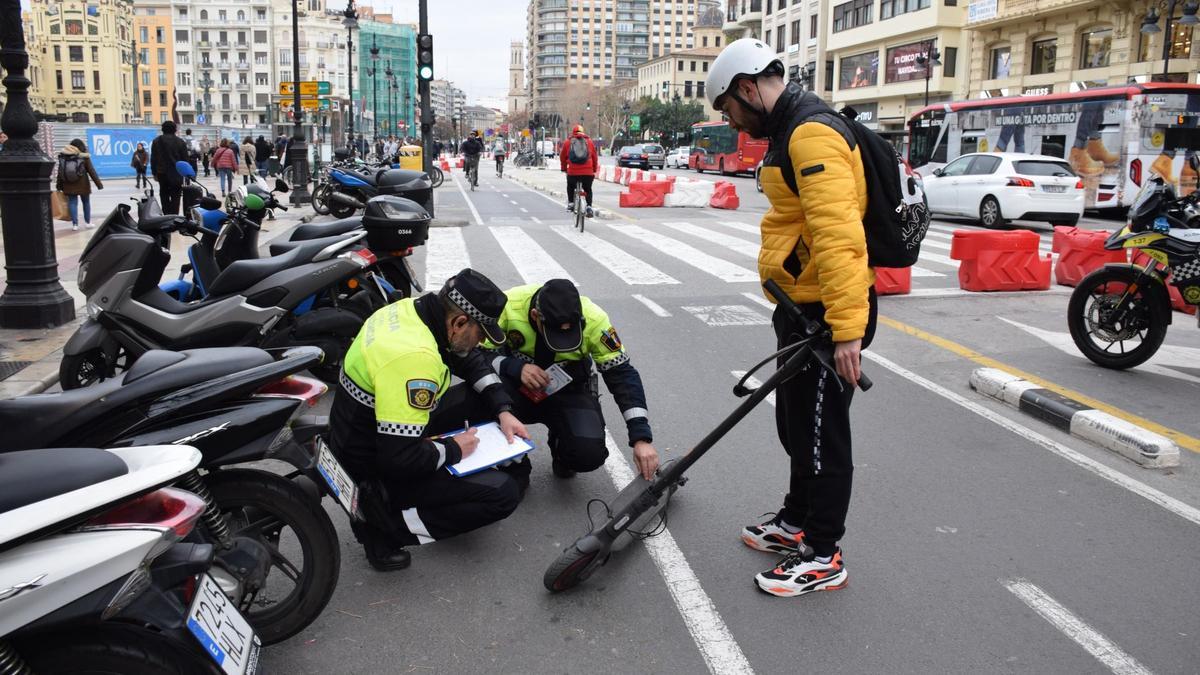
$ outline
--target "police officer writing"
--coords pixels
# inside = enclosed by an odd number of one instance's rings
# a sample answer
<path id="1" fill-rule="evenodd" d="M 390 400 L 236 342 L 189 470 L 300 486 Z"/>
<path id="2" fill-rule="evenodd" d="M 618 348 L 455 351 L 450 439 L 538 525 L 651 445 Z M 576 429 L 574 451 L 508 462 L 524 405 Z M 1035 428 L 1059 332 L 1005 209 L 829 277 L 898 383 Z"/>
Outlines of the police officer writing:
<path id="1" fill-rule="evenodd" d="M 553 279 L 542 285 L 519 286 L 506 291 L 507 302 L 499 323 L 507 338 L 503 347 L 491 345 L 497 352 L 491 366 L 503 376 L 520 419 L 547 425 L 554 474 L 564 479 L 599 468 L 607 457 L 604 421 L 599 401 L 593 364 L 603 377 L 624 418 L 639 475 L 651 480 L 660 460 L 654 447 L 643 384 L 607 314 L 586 297 L 581 297 L 571 280 Z"/>
<path id="2" fill-rule="evenodd" d="M 734 128 L 771 141 L 761 172 L 764 191 L 772 205 L 762 220 L 758 269 L 763 280 L 774 280 L 811 320 L 822 322 L 831 330 L 836 377 L 814 362 L 777 389 L 777 432 L 791 463 L 790 484 L 782 508 L 771 520 L 744 528 L 741 541 L 752 548 L 786 555 L 776 566 L 755 576 L 759 589 L 777 596 L 792 597 L 816 591 L 845 588 L 848 576 L 838 544 L 844 535 L 852 482 L 850 403 L 860 375 L 860 351 L 868 346 L 874 333 L 877 310 L 863 222 L 869 200 L 861 151 L 830 124 L 842 124 L 818 96 L 784 80 L 784 69 L 773 48 L 756 39 L 745 38 L 729 44 L 714 61 L 707 78 L 706 93 L 712 106 L 726 115 Z M 801 329 L 786 311 L 778 307 L 772 318 L 780 348 L 795 342 Z"/>
<path id="3" fill-rule="evenodd" d="M 371 565 L 383 571 L 408 567 L 411 555 L 402 547 L 445 539 L 503 519 L 515 510 L 528 483 L 528 461 L 455 478 L 446 468 L 471 455 L 479 443 L 474 428 L 449 438 L 437 436 L 463 427 L 465 422 L 496 421 L 511 444 L 514 436 L 529 438 L 524 425 L 513 415 L 511 398 L 478 347 L 485 335 L 493 344 L 505 340 L 498 322 L 505 305 L 505 294 L 482 274 L 466 268 L 446 283 L 439 293 L 396 302 L 376 312 L 366 322 L 347 352 L 331 412 L 331 449 L 357 484 L 375 481 L 386 495 L 389 522 L 354 522 L 354 529 Z M 450 387 L 451 374 L 465 382 Z"/>

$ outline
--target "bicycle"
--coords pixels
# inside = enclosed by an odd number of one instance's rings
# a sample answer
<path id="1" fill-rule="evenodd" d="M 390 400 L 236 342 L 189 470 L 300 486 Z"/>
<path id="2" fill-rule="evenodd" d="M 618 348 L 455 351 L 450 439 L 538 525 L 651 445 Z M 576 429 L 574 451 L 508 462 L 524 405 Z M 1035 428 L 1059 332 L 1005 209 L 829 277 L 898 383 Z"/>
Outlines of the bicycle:
<path id="1" fill-rule="evenodd" d="M 573 208 L 575 215 L 575 226 L 581 234 L 584 232 L 586 215 L 585 211 L 587 207 L 585 199 L 586 194 L 581 185 L 577 183 L 573 198 Z"/>
<path id="2" fill-rule="evenodd" d="M 467 173 L 467 178 L 473 192 L 475 190 L 478 184 L 478 159 L 476 159 L 470 166 Z"/>
<path id="3" fill-rule="evenodd" d="M 443 184 L 444 178 L 444 172 L 437 166 L 432 164 L 429 176 L 431 181 L 431 186 L 434 188 L 438 188 Z"/>
<path id="4" fill-rule="evenodd" d="M 503 178 L 504 159 L 502 156 L 496 158 L 496 174 L 498 178 Z"/>

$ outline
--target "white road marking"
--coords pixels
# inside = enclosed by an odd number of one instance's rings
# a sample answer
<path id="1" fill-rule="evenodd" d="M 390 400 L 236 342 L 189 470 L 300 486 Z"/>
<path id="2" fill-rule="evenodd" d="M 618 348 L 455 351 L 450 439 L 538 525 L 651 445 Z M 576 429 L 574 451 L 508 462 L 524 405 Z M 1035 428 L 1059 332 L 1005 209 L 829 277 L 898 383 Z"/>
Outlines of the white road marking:
<path id="1" fill-rule="evenodd" d="M 633 294 L 632 297 L 640 302 L 644 305 L 659 317 L 668 318 L 672 316 L 671 313 L 653 301 L 641 294 Z"/>
<path id="2" fill-rule="evenodd" d="M 1095 475 L 1131 492 L 1196 525 L 1200 525 L 1200 510 L 1162 492 L 1117 470 L 1100 463 L 1065 445 L 1049 438 L 957 393 L 927 379 L 874 352 L 864 351 L 862 355 L 908 380 L 1008 430 Z"/>
<path id="3" fill-rule="evenodd" d="M 531 215 L 531 219 L 534 223 L 538 224 L 542 224 L 542 222 L 539 218 L 532 216 Z"/>
<path id="4" fill-rule="evenodd" d="M 502 197 L 507 198 L 509 198 L 509 195 L 507 194 L 503 194 L 502 192 Z"/>
<path id="5" fill-rule="evenodd" d="M 690 565 L 668 529 L 664 529 L 661 534 L 643 540 L 647 550 L 664 579 L 668 590 L 710 672 L 714 674 L 752 675 L 754 671 L 735 639 L 697 578 Z M 609 453 L 605 468 L 616 489 L 621 490 L 633 480 L 634 473 L 610 434 L 606 430 L 606 443 Z"/>
<path id="6" fill-rule="evenodd" d="M 759 236 L 761 236 L 761 231 L 759 227 L 735 221 L 716 221 L 721 225 L 740 231 Z"/>
<path id="7" fill-rule="evenodd" d="M 553 197 L 534 189 L 518 183 L 517 186 L 525 190 L 541 197 L 559 206 L 560 208 L 565 209 L 566 203 L 558 198 Z"/>
<path id="8" fill-rule="evenodd" d="M 757 260 L 760 248 L 758 244 L 749 242 L 743 239 L 697 226 L 688 222 L 663 222 L 662 225 L 683 233 L 694 236 L 732 251 L 751 258 Z"/>
<path id="9" fill-rule="evenodd" d="M 514 205 L 517 205 L 517 202 L 515 200 L 511 200 L 510 198 L 510 203 Z"/>
<path id="10" fill-rule="evenodd" d="M 775 309 L 775 305 L 760 294 L 751 292 L 743 292 L 742 295 L 752 301 L 769 310 L 773 313 Z"/>
<path id="11" fill-rule="evenodd" d="M 560 264 L 521 228 L 516 226 L 493 226 L 490 231 L 526 283 L 540 283 L 556 278 L 574 280 Z"/>
<path id="12" fill-rule="evenodd" d="M 1034 584 L 1024 579 L 1019 578 L 1000 582 L 1012 593 L 1061 632 L 1080 646 L 1114 673 L 1122 675 L 1148 675 L 1151 671 L 1117 645 L 1090 626 Z"/>
<path id="13" fill-rule="evenodd" d="M 462 195 L 475 219 L 476 225 L 483 225 L 484 222 L 475 206 L 469 197 L 461 182 L 458 179 L 457 175 L 453 174 L 451 176 L 456 186 Z"/>
<path id="14" fill-rule="evenodd" d="M 920 277 L 943 277 L 946 275 L 915 265 L 911 267 L 911 276 L 915 278 Z"/>
<path id="15" fill-rule="evenodd" d="M 968 296 L 985 297 L 999 297 L 1034 294 L 1069 295 L 1072 289 L 1052 286 L 1050 289 L 1042 291 L 1015 291 L 985 292 L 967 291 L 960 288 L 931 288 L 913 289 L 909 294 L 886 296 L 890 298 L 935 298 Z"/>
<path id="16" fill-rule="evenodd" d="M 680 260 L 720 279 L 727 282 L 758 282 L 759 277 L 757 272 L 708 254 L 677 240 L 635 225 L 611 225 L 613 230 L 647 243 L 665 254 Z"/>
<path id="17" fill-rule="evenodd" d="M 550 229 L 567 240 L 627 284 L 632 285 L 653 285 L 676 284 L 680 282 L 637 257 L 633 256 L 610 242 L 587 232 L 579 233 L 572 227 L 551 224 Z"/>
<path id="18" fill-rule="evenodd" d="M 682 308 L 710 326 L 770 325 L 770 319 L 743 305 L 723 305 L 721 306 L 686 306 Z"/>
<path id="19" fill-rule="evenodd" d="M 470 260 L 461 228 L 430 228 L 428 239 L 425 246 L 426 251 L 425 262 L 426 271 L 424 288 L 428 291 L 439 291 L 445 281 L 463 269 L 470 266 Z"/>
<path id="20" fill-rule="evenodd" d="M 757 388 L 762 386 L 762 382 L 755 377 L 752 376 L 747 378 L 745 384 L 752 389 Z M 766 395 L 764 400 L 774 408 L 776 405 L 776 395 L 774 391 Z M 747 371 L 741 370 L 735 370 L 730 373 L 739 380 L 746 375 Z"/>
<path id="21" fill-rule="evenodd" d="M 524 213 L 528 213 L 528 211 L 526 208 L 522 207 L 520 207 L 520 211 Z"/>

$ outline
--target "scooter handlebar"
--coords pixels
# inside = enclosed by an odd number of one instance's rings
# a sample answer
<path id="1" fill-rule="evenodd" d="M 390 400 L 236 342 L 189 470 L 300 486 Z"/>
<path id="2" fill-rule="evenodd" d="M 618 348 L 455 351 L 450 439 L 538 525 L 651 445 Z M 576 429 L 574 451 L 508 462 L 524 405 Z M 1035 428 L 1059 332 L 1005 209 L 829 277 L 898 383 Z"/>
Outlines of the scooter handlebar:
<path id="1" fill-rule="evenodd" d="M 773 279 L 769 279 L 762 284 L 767 291 L 803 329 L 807 338 L 819 332 L 820 328 L 816 322 L 804 315 L 799 307 L 782 289 Z M 860 371 L 858 385 L 864 392 L 869 390 L 874 385 L 866 374 Z"/>

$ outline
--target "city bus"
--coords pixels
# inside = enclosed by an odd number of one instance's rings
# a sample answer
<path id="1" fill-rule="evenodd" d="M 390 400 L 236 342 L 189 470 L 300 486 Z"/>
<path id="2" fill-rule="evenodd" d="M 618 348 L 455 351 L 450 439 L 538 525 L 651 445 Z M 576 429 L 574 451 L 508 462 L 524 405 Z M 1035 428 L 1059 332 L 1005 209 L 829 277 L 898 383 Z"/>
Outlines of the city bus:
<path id="1" fill-rule="evenodd" d="M 927 106 L 909 120 L 909 165 L 924 176 L 967 152 L 1024 152 L 1064 158 L 1085 183 L 1086 209 L 1129 207 L 1150 173 L 1162 176 L 1185 192 L 1195 188 L 1196 164 L 1187 165 L 1200 147 L 1200 85 L 1150 83 L 1091 89 L 1069 93 L 968 100 Z"/>
<path id="2" fill-rule="evenodd" d="M 692 126 L 692 146 L 688 164 L 689 168 L 701 173 L 706 170 L 711 171 L 718 171 L 724 175 L 743 173 L 753 174 L 756 168 L 767 152 L 769 141 L 765 139 L 754 139 L 744 132 L 735 132 L 726 121 L 697 123 Z"/>

